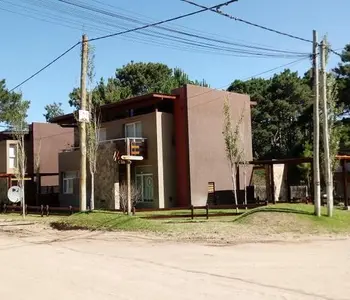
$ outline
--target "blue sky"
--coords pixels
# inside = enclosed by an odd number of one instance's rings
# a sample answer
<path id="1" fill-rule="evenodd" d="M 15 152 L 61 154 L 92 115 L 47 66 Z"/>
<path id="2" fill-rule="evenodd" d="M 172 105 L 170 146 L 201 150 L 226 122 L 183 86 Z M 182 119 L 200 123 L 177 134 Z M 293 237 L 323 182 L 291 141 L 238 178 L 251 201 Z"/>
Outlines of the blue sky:
<path id="1" fill-rule="evenodd" d="M 296 59 L 264 58 L 240 58 L 182 51 L 125 39 L 127 35 L 94 42 L 96 54 L 96 80 L 101 77 L 107 78 L 114 75 L 115 69 L 131 61 L 162 62 L 171 67 L 180 67 L 193 79 L 205 79 L 212 87 L 221 88 L 227 85 L 235 79 L 243 79 L 294 60 Z M 5 78 L 9 89 L 39 69 L 79 40 L 84 30 L 91 38 L 100 35 L 89 31 L 88 23 L 80 24 L 79 29 L 72 29 L 4 11 L 6 9 L 25 14 L 31 14 L 8 3 L 25 3 L 34 2 L 39 0 L 0 0 L 1 49 L 0 64 L 0 79 Z M 335 0 L 331 2 L 324 0 L 296 0 L 292 1 L 272 0 L 240 0 L 223 9 L 228 13 L 244 19 L 312 40 L 312 30 L 316 28 L 320 37 L 326 33 L 334 49 L 338 49 L 350 42 L 348 31 L 348 12 L 350 8 L 350 0 Z M 71 111 L 68 102 L 68 94 L 74 87 L 79 85 L 80 67 L 80 59 L 79 46 L 77 48 L 36 77 L 22 86 L 19 90 L 23 92 L 24 98 L 32 101 L 29 113 L 29 121 L 43 121 L 44 106 L 55 101 L 62 102 L 66 113 Z M 304 52 L 311 52 L 311 44 L 284 37 L 224 18 L 211 12 L 207 12 L 177 21 L 172 24 L 184 26 L 237 42 L 243 42 L 261 44 L 276 48 Z M 125 1 L 99 0 L 105 3 L 140 14 L 148 18 L 160 20 L 197 10 L 194 6 L 175 0 L 133 0 Z M 291 69 L 303 73 L 311 64 L 306 60 L 290 67 Z M 222 2 L 220 1 L 197 0 L 197 3 L 209 6 Z M 339 60 L 334 54 L 329 61 L 329 67 L 335 66 Z M 94 4 L 93 0 L 86 0 L 85 3 Z M 113 9 L 105 5 L 105 9 Z M 267 77 L 274 72 L 262 76 Z"/>

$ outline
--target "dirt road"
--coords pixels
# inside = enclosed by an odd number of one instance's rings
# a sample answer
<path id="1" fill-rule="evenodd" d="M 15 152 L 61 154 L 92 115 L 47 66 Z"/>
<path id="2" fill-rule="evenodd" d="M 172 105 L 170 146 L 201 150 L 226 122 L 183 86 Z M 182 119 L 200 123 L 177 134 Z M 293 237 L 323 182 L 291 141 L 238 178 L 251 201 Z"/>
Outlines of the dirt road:
<path id="1" fill-rule="evenodd" d="M 306 243 L 264 243 L 219 247 L 194 244 L 182 244 L 159 241 L 122 233 L 117 234 L 105 233 L 78 232 L 60 233 L 52 231 L 26 233 L 0 231 L 1 299 L 49 300 L 64 299 L 84 300 L 95 299 L 192 299 L 270 299 L 350 299 L 350 240 L 317 241 Z"/>

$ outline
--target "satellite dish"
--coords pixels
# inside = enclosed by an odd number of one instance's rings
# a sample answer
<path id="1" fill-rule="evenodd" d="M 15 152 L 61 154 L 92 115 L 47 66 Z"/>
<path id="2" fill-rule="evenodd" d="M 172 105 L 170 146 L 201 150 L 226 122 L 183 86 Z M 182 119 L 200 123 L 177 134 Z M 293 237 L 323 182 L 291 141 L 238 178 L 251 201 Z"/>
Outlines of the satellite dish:
<path id="1" fill-rule="evenodd" d="M 21 201 L 22 195 L 22 189 L 20 187 L 16 186 L 11 186 L 13 187 L 10 187 L 7 194 L 9 201 L 13 203 L 17 203 Z"/>

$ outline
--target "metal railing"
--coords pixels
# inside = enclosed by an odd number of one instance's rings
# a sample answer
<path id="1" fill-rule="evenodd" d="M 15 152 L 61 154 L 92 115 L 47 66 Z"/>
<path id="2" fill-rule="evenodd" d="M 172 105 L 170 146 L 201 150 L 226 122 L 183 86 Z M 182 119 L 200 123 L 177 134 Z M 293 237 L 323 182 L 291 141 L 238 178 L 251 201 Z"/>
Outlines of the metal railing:
<path id="1" fill-rule="evenodd" d="M 129 141 L 142 141 L 147 140 L 147 138 L 139 137 L 129 137 L 127 138 L 120 138 L 106 140 L 100 141 L 99 140 L 99 144 L 105 144 L 112 143 L 120 141 L 124 141 L 126 142 L 129 138 Z M 69 147 L 71 148 L 61 149 L 60 153 L 64 152 L 62 153 L 68 152 L 72 152 L 80 149 L 80 147 Z"/>

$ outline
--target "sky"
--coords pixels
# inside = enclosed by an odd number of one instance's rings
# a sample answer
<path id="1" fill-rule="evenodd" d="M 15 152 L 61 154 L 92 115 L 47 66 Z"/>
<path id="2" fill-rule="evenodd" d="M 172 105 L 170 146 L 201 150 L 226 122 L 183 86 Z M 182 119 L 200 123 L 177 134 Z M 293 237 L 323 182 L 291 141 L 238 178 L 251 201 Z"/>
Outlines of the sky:
<path id="1" fill-rule="evenodd" d="M 203 79 L 214 88 L 226 88 L 234 79 L 245 79 L 268 70 L 296 60 L 283 58 L 254 58 L 226 56 L 171 48 L 152 44 L 148 41 L 131 39 L 129 34 L 94 42 L 96 82 L 100 77 L 108 78 L 114 76 L 115 70 L 131 61 L 138 62 L 161 62 L 173 68 L 178 67 L 184 70 L 191 79 Z M 75 29 L 61 26 L 62 22 L 55 20 L 55 24 L 42 21 L 49 19 L 14 5 L 30 5 L 30 3 L 40 3 L 41 0 L 0 0 L 1 51 L 0 60 L 0 79 L 5 79 L 8 88 L 12 88 L 41 68 L 81 39 L 81 35 L 86 32 L 89 37 L 96 37 L 104 34 L 93 31 L 90 24 L 86 21 L 77 24 Z M 272 0 L 240 0 L 222 9 L 227 13 L 240 18 L 311 40 L 313 29 L 317 30 L 320 37 L 327 34 L 333 49 L 341 50 L 350 40 L 348 32 L 348 12 L 350 8 L 350 1 L 346 0 L 296 0 L 292 1 Z M 53 65 L 17 89 L 22 92 L 24 98 L 32 102 L 28 115 L 28 122 L 43 121 L 44 105 L 55 102 L 62 102 L 65 113 L 73 111 L 68 103 L 69 95 L 73 88 L 79 86 L 80 79 L 80 47 L 77 47 Z M 225 18 L 212 12 L 208 11 L 203 13 L 170 23 L 168 25 L 180 25 L 192 30 L 196 30 L 235 42 L 241 42 L 286 50 L 311 53 L 312 44 L 282 36 Z M 113 11 L 117 10 L 109 5 L 129 11 L 124 13 L 141 17 L 146 20 L 163 20 L 199 9 L 179 0 L 130 0 L 126 1 L 114 0 L 85 0 L 84 3 L 95 5 Z M 292 65 L 291 69 L 302 74 L 311 66 L 308 59 Z M 197 3 L 210 6 L 223 2 L 223 0 L 196 0 Z M 336 66 L 340 58 L 332 54 L 329 60 L 329 68 Z M 261 76 L 266 78 L 284 69 L 282 68 Z M 37 10 L 42 12 L 39 5 Z"/>

